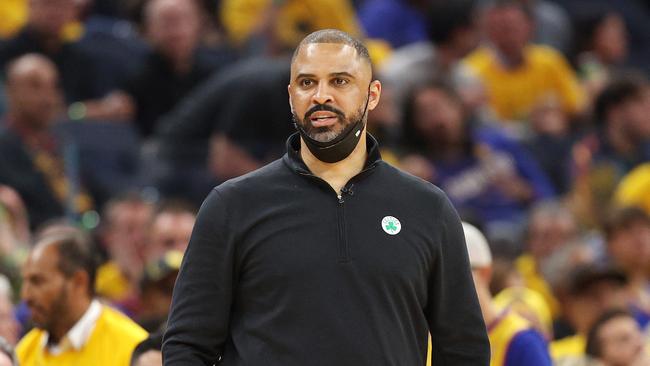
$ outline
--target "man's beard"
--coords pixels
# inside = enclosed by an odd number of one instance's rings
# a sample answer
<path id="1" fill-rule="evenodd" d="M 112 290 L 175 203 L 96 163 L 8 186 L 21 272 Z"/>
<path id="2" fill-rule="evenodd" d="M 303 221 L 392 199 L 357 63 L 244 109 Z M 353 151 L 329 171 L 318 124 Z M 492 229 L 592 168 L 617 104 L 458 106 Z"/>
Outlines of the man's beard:
<path id="1" fill-rule="evenodd" d="M 66 287 L 62 288 L 54 302 L 53 302 L 49 313 L 46 320 L 45 318 L 43 324 L 33 324 L 37 327 L 47 331 L 52 338 L 52 333 L 55 327 L 57 327 L 61 321 L 63 321 L 66 317 L 66 311 L 70 311 L 66 301 L 68 297 L 68 292 Z M 57 342 L 61 340 L 59 340 L 53 340 Z"/>
<path id="2" fill-rule="evenodd" d="M 318 142 L 328 142 L 332 141 L 343 134 L 364 118 L 365 108 L 360 108 L 354 115 L 347 119 L 343 112 L 336 108 L 326 104 L 319 104 L 307 111 L 302 121 L 298 117 L 293 111 L 292 113 L 293 119 L 295 123 L 300 125 L 307 135 Z M 318 127 L 314 127 L 311 122 L 310 116 L 317 111 L 327 111 L 335 113 L 337 116 L 338 122 L 332 126 Z"/>

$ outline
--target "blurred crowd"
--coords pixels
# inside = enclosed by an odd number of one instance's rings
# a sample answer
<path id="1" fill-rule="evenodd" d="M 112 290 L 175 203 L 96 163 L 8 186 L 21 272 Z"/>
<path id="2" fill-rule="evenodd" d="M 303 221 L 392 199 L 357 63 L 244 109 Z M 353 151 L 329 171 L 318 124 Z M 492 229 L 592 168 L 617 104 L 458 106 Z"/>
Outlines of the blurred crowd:
<path id="1" fill-rule="evenodd" d="M 556 365 L 650 365 L 650 132 L 650 3 L 642 0 L 2 0 L 0 4 L 0 275 L 0 349 L 10 349 L 23 337 L 23 353 L 34 341 L 34 326 L 54 331 L 76 309 L 108 303 L 152 335 L 135 349 L 145 365 L 161 364 L 159 356 L 148 351 L 159 349 L 175 278 L 201 201 L 216 184 L 251 171 L 281 156 L 293 127 L 287 92 L 291 52 L 305 35 L 320 28 L 337 28 L 363 39 L 370 50 L 375 75 L 384 85 L 380 106 L 368 116 L 368 130 L 380 141 L 383 159 L 444 189 L 464 221 L 474 224 L 486 236 L 493 256 L 485 286 L 497 309 L 514 309 L 543 335 Z M 131 347 L 147 336 L 130 329 Z M 72 274 L 71 267 L 87 274 L 83 282 Z M 55 251 L 44 260 L 41 253 Z"/>

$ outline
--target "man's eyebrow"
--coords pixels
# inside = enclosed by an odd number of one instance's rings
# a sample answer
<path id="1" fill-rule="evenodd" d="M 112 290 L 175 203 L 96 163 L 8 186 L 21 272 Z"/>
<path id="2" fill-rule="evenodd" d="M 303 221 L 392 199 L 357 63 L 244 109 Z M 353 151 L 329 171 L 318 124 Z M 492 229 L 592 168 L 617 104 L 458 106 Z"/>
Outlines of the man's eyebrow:
<path id="1" fill-rule="evenodd" d="M 297 80 L 303 78 L 313 78 L 316 76 L 313 74 L 305 73 L 301 73 L 297 75 L 296 74 L 295 80 Z"/>
<path id="2" fill-rule="evenodd" d="M 330 73 L 329 76 L 332 77 L 345 77 L 353 79 L 355 78 L 355 76 L 347 72 L 343 71 L 342 72 L 338 72 Z M 317 76 L 315 74 L 305 73 L 300 73 L 294 78 L 297 80 L 303 78 L 313 78 Z"/>

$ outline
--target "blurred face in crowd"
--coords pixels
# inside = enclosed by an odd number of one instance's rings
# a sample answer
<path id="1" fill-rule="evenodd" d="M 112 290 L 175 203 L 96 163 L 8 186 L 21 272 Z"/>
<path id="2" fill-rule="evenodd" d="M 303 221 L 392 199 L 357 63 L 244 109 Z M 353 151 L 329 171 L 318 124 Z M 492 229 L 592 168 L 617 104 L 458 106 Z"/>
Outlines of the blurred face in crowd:
<path id="1" fill-rule="evenodd" d="M 152 0 L 148 5 L 146 9 L 146 26 L 148 38 L 153 46 L 169 58 L 173 60 L 187 60 L 192 56 L 199 42 L 201 25 L 199 9 L 196 0 Z"/>
<path id="2" fill-rule="evenodd" d="M 617 109 L 615 113 L 619 113 L 619 115 L 626 133 L 633 141 L 645 140 L 650 139 L 650 84 L 646 83 L 645 87 L 638 93 L 638 95 L 622 103 Z"/>
<path id="3" fill-rule="evenodd" d="M 625 228 L 618 229 L 611 237 L 608 241 L 608 249 L 615 262 L 626 271 L 646 271 L 650 264 L 650 224 L 640 220 L 633 222 Z"/>
<path id="4" fill-rule="evenodd" d="M 66 23 L 74 20 L 77 11 L 76 7 L 75 0 L 29 0 L 29 24 L 38 31 L 43 34 L 51 36 L 58 36 Z"/>
<path id="5" fill-rule="evenodd" d="M 0 296 L 0 337 L 2 337 L 10 343 L 10 344 L 14 345 L 18 342 L 19 336 L 20 326 L 14 315 L 14 307 L 11 300 L 8 296 Z"/>
<path id="6" fill-rule="evenodd" d="M 496 47 L 499 52 L 511 62 L 519 62 L 522 56 L 523 49 L 527 44 L 531 36 L 533 25 L 527 14 L 521 9 L 516 6 L 500 6 L 488 10 L 485 19 L 486 33 L 491 43 Z"/>
<path id="7" fill-rule="evenodd" d="M 622 309 L 626 308 L 628 299 L 624 285 L 614 280 L 600 280 L 591 284 L 579 294 L 573 295 L 567 312 L 567 317 L 576 328 L 577 330 L 585 333 L 604 312 L 611 309 Z"/>
<path id="8" fill-rule="evenodd" d="M 21 296 L 29 308 L 32 321 L 36 327 L 46 330 L 51 333 L 54 329 L 58 329 L 62 323 L 68 320 L 68 310 L 72 299 L 74 283 L 71 278 L 66 277 L 58 268 L 59 258 L 59 253 L 56 245 L 42 245 L 35 248 L 23 266 L 22 275 L 23 282 L 21 290 Z"/>
<path id="9" fill-rule="evenodd" d="M 44 57 L 32 54 L 24 56 L 15 61 L 9 68 L 6 82 L 9 111 L 14 121 L 24 127 L 35 129 L 46 129 L 55 117 L 61 104 L 62 98 L 58 85 L 58 73 L 53 63 Z"/>
<path id="10" fill-rule="evenodd" d="M 644 343 L 643 336 L 635 319 L 629 316 L 615 317 L 603 324 L 596 336 L 600 346 L 600 350 L 601 354 L 599 358 L 605 365 L 617 366 L 620 365 L 632 365 L 634 361 L 638 360 L 644 351 Z"/>
<path id="11" fill-rule="evenodd" d="M 139 357 L 134 364 L 134 366 L 162 366 L 162 352 L 155 350 L 151 350 L 146 352 Z"/>
<path id="12" fill-rule="evenodd" d="M 337 137 L 349 126 L 364 118 L 365 109 L 373 110 L 378 103 L 381 90 L 379 81 L 371 81 L 371 67 L 367 60 L 358 55 L 355 48 L 345 44 L 329 43 L 312 43 L 302 45 L 292 63 L 290 83 L 288 89 L 294 120 L 303 127 L 309 136 L 318 141 L 325 142 L 333 140 Z"/>
<path id="13" fill-rule="evenodd" d="M 113 204 L 106 212 L 108 224 L 104 234 L 106 244 L 110 252 L 119 252 L 123 254 L 130 253 L 134 255 L 146 246 L 149 225 L 153 210 L 151 204 L 141 201 L 124 201 Z"/>
<path id="14" fill-rule="evenodd" d="M 170 250 L 177 250 L 181 252 L 185 252 L 189 241 L 196 218 L 194 214 L 187 212 L 162 212 L 155 217 L 151 226 L 151 237 L 147 256 L 147 260 L 154 260 L 161 257 L 164 253 Z"/>
<path id="15" fill-rule="evenodd" d="M 528 248 L 534 258 L 546 258 L 557 248 L 573 239 L 577 233 L 577 225 L 572 215 L 567 212 L 547 212 L 536 213 L 531 217 L 528 230 L 528 237 L 527 242 Z"/>
<path id="16" fill-rule="evenodd" d="M 627 55 L 628 49 L 628 42 L 625 24 L 623 19 L 619 14 L 612 13 L 607 15 L 597 27 L 594 34 L 593 43 L 593 50 L 603 62 L 610 64 L 615 64 L 624 61 Z"/>
<path id="17" fill-rule="evenodd" d="M 457 99 L 449 95 L 446 91 L 436 88 L 425 88 L 416 94 L 414 98 L 414 122 L 416 130 L 422 134 L 427 140 L 433 143 L 440 143 L 446 145 L 462 143 L 464 136 L 465 125 L 461 102 Z"/>

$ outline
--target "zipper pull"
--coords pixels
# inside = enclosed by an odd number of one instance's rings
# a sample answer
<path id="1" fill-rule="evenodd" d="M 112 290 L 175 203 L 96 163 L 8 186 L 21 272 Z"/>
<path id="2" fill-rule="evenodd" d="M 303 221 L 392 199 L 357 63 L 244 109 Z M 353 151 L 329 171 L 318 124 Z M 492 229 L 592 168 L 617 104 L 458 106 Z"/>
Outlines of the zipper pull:
<path id="1" fill-rule="evenodd" d="M 340 204 L 344 203 L 344 198 L 343 200 L 342 194 L 339 194 L 337 195 L 338 201 Z"/>

